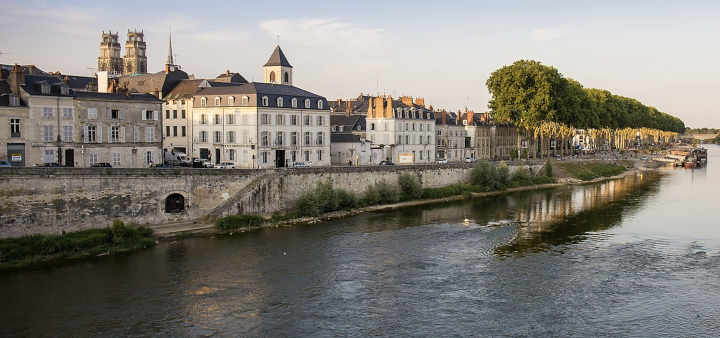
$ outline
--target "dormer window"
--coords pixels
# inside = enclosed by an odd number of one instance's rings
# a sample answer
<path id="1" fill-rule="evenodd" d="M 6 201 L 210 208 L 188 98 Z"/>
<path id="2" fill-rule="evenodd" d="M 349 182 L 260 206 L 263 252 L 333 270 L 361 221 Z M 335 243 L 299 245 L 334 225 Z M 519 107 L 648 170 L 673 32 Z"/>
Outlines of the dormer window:
<path id="1" fill-rule="evenodd" d="M 200 101 L 200 106 L 204 107 L 207 106 L 207 99 L 206 97 L 202 97 Z"/>
<path id="2" fill-rule="evenodd" d="M 243 106 L 248 106 L 249 101 L 249 97 L 247 96 L 243 96 L 241 100 L 242 107 Z"/>
<path id="3" fill-rule="evenodd" d="M 216 97 L 215 100 L 215 106 L 220 106 L 221 100 L 221 98 L 220 97 Z"/>
<path id="4" fill-rule="evenodd" d="M 69 87 L 65 84 L 64 84 L 60 87 L 61 93 L 61 95 L 69 95 Z"/>
<path id="5" fill-rule="evenodd" d="M 228 106 L 234 106 L 234 96 L 233 98 L 232 96 L 228 98 Z"/>
<path id="6" fill-rule="evenodd" d="M 267 96 L 263 96 L 262 99 L 262 106 L 268 106 L 269 102 L 269 100 Z"/>
<path id="7" fill-rule="evenodd" d="M 291 105 L 293 108 L 297 108 L 297 99 L 295 98 L 294 97 L 291 101 Z"/>
<path id="8" fill-rule="evenodd" d="M 283 99 L 282 97 L 278 97 L 276 101 L 277 101 L 277 106 L 279 107 L 283 107 Z"/>
<path id="9" fill-rule="evenodd" d="M 310 108 L 310 101 L 311 100 L 307 99 L 305 101 L 305 108 Z"/>
<path id="10" fill-rule="evenodd" d="M 323 104 L 322 100 L 318 100 L 317 103 L 317 108 L 319 109 L 323 109 Z"/>
<path id="11" fill-rule="evenodd" d="M 44 94 L 49 94 L 50 92 L 50 85 L 46 83 L 42 83 L 41 86 L 41 93 Z"/>
<path id="12" fill-rule="evenodd" d="M 19 97 L 15 94 L 11 94 L 9 97 L 10 105 L 15 107 L 19 106 Z"/>

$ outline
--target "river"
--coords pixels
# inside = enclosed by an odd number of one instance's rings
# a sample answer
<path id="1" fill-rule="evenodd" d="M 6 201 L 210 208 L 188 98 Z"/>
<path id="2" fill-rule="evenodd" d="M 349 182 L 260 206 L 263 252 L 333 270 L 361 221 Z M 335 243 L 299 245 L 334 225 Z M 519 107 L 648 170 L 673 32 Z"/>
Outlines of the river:
<path id="1" fill-rule="evenodd" d="M 224 236 L 198 237 L 160 242 L 156 247 L 142 251 L 65 262 L 0 273 L 0 337 L 628 337 L 716 337 L 720 335 L 720 224 L 717 220 L 720 185 L 720 147 L 708 146 L 709 166 L 694 170 L 677 169 L 642 173 L 603 183 L 524 192 L 383 212 L 375 212 L 309 225 L 261 229 Z"/>

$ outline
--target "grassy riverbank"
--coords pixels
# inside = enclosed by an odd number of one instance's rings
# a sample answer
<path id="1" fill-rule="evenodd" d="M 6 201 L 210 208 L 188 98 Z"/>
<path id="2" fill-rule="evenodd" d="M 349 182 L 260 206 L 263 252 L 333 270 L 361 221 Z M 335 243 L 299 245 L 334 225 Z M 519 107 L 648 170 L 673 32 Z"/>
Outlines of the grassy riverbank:
<path id="1" fill-rule="evenodd" d="M 111 227 L 73 232 L 60 235 L 31 235 L 14 238 L 0 239 L 0 269 L 14 268 L 57 259 L 107 255 L 119 252 L 154 246 L 157 242 L 152 236 L 152 229 L 143 226 L 137 227 L 125 225 L 122 221 L 115 220 Z"/>

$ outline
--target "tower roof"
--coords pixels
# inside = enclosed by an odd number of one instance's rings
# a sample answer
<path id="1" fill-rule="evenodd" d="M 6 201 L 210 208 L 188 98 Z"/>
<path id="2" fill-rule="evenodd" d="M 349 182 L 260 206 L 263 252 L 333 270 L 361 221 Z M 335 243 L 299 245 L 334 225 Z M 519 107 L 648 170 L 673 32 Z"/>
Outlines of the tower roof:
<path id="1" fill-rule="evenodd" d="M 278 45 L 269 59 L 265 65 L 264 64 L 265 67 L 270 66 L 279 66 L 288 67 L 292 68 L 284 54 Z"/>
<path id="2" fill-rule="evenodd" d="M 171 33 L 170 31 L 169 38 L 169 45 L 168 58 L 166 64 L 166 65 L 171 66 L 169 65 L 174 65 L 174 62 L 172 52 L 172 44 L 171 37 Z"/>

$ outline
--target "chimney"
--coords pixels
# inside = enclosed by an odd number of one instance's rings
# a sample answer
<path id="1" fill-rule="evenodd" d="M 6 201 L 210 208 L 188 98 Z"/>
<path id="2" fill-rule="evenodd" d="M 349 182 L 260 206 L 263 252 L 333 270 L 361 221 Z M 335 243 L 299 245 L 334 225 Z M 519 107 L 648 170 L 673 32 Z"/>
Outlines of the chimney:
<path id="1" fill-rule="evenodd" d="M 230 74 L 229 70 L 226 70 L 226 74 L 224 75 L 229 76 L 230 76 Z"/>
<path id="2" fill-rule="evenodd" d="M 421 106 L 424 107 L 425 107 L 424 98 L 416 98 L 416 104 Z"/>
<path id="3" fill-rule="evenodd" d="M 109 84 L 108 83 L 108 72 L 106 71 L 99 71 L 97 72 L 98 80 L 98 92 L 107 93 Z M 114 92 L 115 91 L 111 91 L 109 92 Z"/>
<path id="4" fill-rule="evenodd" d="M 159 97 L 160 93 L 158 88 L 155 88 L 152 93 L 152 95 L 153 95 L 158 98 L 161 98 Z"/>
<path id="5" fill-rule="evenodd" d="M 63 80 L 66 84 L 70 85 L 70 80 L 68 76 L 69 75 L 65 75 L 63 79 Z"/>
<path id="6" fill-rule="evenodd" d="M 470 125 L 472 124 L 474 120 L 473 115 L 474 117 L 474 113 L 471 109 L 471 111 L 467 112 L 468 125 Z"/>
<path id="7" fill-rule="evenodd" d="M 443 110 L 441 113 L 441 123 L 442 125 L 446 125 L 447 123 L 446 111 Z"/>
<path id="8" fill-rule="evenodd" d="M 8 78 L 8 83 L 12 92 L 17 95 L 20 95 L 20 86 L 25 84 L 25 75 L 22 69 L 19 65 L 15 64 Z"/>

